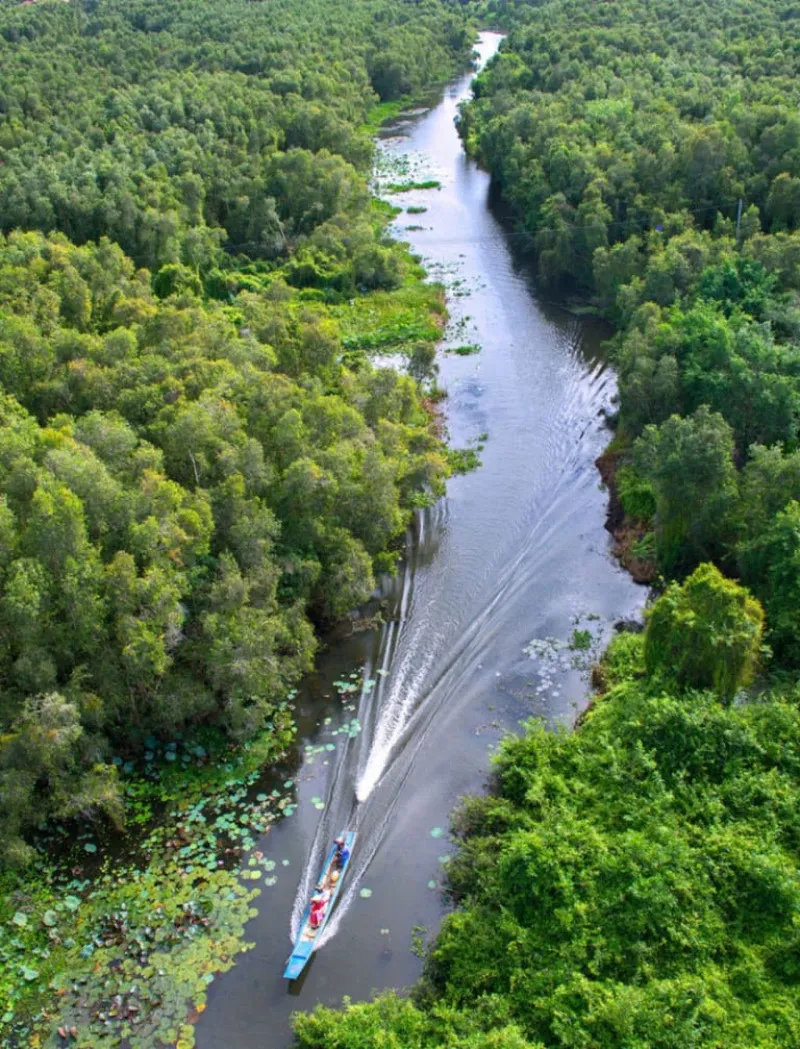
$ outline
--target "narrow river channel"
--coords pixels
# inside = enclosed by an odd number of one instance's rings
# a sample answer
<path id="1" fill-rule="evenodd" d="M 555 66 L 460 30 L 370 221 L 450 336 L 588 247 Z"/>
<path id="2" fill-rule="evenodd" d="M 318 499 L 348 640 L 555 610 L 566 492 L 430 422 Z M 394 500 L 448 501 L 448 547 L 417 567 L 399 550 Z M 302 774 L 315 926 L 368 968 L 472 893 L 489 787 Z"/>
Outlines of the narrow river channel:
<path id="1" fill-rule="evenodd" d="M 509 235 L 489 203 L 489 177 L 464 155 L 454 125 L 458 103 L 470 93 L 470 74 L 449 85 L 436 108 L 403 121 L 383 139 L 383 150 L 442 183 L 441 188 L 404 194 L 398 202 L 428 211 L 398 217 L 396 230 L 424 258 L 432 275 L 450 284 L 451 344 L 477 343 L 481 352 L 471 356 L 442 355 L 439 382 L 447 389 L 446 418 L 452 442 L 461 447 L 487 433 L 480 469 L 450 482 L 447 497 L 416 520 L 402 572 L 385 584 L 385 625 L 328 647 L 300 699 L 297 760 L 284 771 L 294 782 L 299 807 L 257 846 L 276 859 L 278 879 L 257 901 L 259 912 L 246 929 L 253 948 L 213 984 L 196 1034 L 200 1049 L 280 1049 L 291 1044 L 290 1014 L 317 1004 L 368 998 L 375 989 L 406 986 L 416 979 L 423 964 L 411 948 L 414 926 L 434 934 L 445 910 L 441 887 L 449 850 L 448 816 L 461 795 L 484 788 L 492 749 L 502 734 L 532 716 L 570 723 L 587 700 L 586 673 L 567 643 L 578 627 L 595 647 L 607 640 L 615 620 L 637 614 L 646 596 L 612 561 L 605 524 L 606 500 L 593 462 L 609 439 L 602 414 L 614 394 L 614 376 L 598 353 L 605 329 L 538 301 L 528 270 L 516 260 Z M 345 825 L 358 830 L 358 841 L 342 900 L 302 981 L 291 989 L 281 977 L 302 902 L 332 837 Z M 361 669 L 367 684 L 341 699 L 332 684 Z M 479 47 L 482 64 L 497 50 L 501 36 L 484 32 Z"/>

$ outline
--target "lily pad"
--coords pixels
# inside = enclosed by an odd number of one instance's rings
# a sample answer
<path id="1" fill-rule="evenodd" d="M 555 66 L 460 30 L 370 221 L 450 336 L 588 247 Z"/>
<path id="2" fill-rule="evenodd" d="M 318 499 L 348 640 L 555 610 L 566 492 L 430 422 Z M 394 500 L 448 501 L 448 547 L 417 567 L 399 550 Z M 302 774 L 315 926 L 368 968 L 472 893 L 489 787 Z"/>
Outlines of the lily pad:
<path id="1" fill-rule="evenodd" d="M 11 920 L 16 925 L 21 928 L 27 927 L 28 919 L 26 913 L 17 911 L 14 915 Z"/>
<path id="2" fill-rule="evenodd" d="M 48 927 L 52 927 L 56 925 L 57 921 L 57 915 L 55 911 L 51 910 L 46 910 L 42 918 L 43 924 Z"/>
<path id="3" fill-rule="evenodd" d="M 433 828 L 430 832 L 430 836 L 435 839 L 441 838 L 445 833 L 444 829 L 438 826 Z"/>
<path id="4" fill-rule="evenodd" d="M 92 842 L 86 842 L 84 845 L 84 851 L 88 853 L 92 854 L 97 852 L 97 845 Z"/>
<path id="5" fill-rule="evenodd" d="M 430 879 L 427 884 L 427 887 L 432 890 L 434 890 L 437 888 L 437 884 L 436 880 L 432 879 Z"/>
<path id="6" fill-rule="evenodd" d="M 372 897 L 372 890 L 365 887 L 360 889 L 359 894 L 360 898 L 366 899 Z"/>

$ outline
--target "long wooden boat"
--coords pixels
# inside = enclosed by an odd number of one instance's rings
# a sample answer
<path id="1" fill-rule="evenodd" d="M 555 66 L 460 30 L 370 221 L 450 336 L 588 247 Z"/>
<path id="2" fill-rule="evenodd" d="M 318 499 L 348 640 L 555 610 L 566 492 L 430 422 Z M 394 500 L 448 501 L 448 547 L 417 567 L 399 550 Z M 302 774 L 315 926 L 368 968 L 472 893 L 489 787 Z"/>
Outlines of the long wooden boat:
<path id="1" fill-rule="evenodd" d="M 310 920 L 311 902 L 308 903 L 303 915 L 299 934 L 285 968 L 284 977 L 291 980 L 297 979 L 308 961 L 323 931 L 332 912 L 344 879 L 345 872 L 351 860 L 353 848 L 357 837 L 356 832 L 346 832 L 341 835 L 349 852 L 348 857 L 341 869 L 339 877 L 332 889 L 330 898 L 320 925 L 315 929 L 311 927 Z M 325 884 L 331 872 L 331 868 L 336 852 L 335 843 L 328 856 L 319 878 L 316 884 Z"/>

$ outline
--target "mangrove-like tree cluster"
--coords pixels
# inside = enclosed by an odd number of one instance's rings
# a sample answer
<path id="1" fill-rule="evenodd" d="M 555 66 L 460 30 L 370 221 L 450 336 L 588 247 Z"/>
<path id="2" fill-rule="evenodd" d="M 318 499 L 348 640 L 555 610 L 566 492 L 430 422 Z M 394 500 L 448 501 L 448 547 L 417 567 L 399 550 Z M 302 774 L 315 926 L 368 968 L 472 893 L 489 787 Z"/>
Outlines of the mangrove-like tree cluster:
<path id="1" fill-rule="evenodd" d="M 332 621 L 364 602 L 374 588 L 374 571 L 393 567 L 393 549 L 413 509 L 440 493 L 449 466 L 413 379 L 391 369 L 375 369 L 359 349 L 359 318 L 382 311 L 428 339 L 437 335 L 442 304 L 406 251 L 385 236 L 386 215 L 369 198 L 370 110 L 425 88 L 468 62 L 472 37 L 458 7 L 439 2 L 300 2 L 90 0 L 0 6 L 0 830 L 2 858 L 19 865 L 31 856 L 24 833 L 48 816 L 124 815 L 116 766 L 144 751 L 147 738 L 169 739 L 188 725 L 213 724 L 241 739 L 273 723 L 292 684 L 312 665 L 316 624 Z M 379 296 L 369 312 L 358 305 L 371 292 Z"/>
<path id="2" fill-rule="evenodd" d="M 537 7 L 515 5 L 516 24 L 497 58 L 477 80 L 475 100 L 462 113 L 461 130 L 466 144 L 488 167 L 513 212 L 520 239 L 533 251 L 541 281 L 592 301 L 619 328 L 614 353 L 620 376 L 618 436 L 610 452 L 627 521 L 628 559 L 648 561 L 665 577 L 681 576 L 706 559 L 749 585 L 767 608 L 767 640 L 777 662 L 798 666 L 800 622 L 800 457 L 797 449 L 800 420 L 800 143 L 798 57 L 800 14 L 788 0 L 682 5 L 669 0 L 584 3 L 556 0 Z"/>

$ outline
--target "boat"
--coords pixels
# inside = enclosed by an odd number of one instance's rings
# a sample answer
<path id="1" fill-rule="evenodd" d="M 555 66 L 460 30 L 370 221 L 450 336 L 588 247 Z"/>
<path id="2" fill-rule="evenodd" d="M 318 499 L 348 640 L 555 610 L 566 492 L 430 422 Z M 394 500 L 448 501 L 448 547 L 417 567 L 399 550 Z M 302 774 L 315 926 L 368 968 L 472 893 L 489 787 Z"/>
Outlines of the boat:
<path id="1" fill-rule="evenodd" d="M 343 882 L 346 870 L 352 858 L 352 852 L 357 837 L 356 832 L 343 832 L 340 836 L 344 838 L 345 844 L 349 854 L 340 871 L 339 877 L 331 891 L 331 895 L 321 922 L 316 929 L 312 928 L 310 922 L 311 902 L 309 901 L 303 914 L 299 933 L 283 974 L 286 979 L 293 980 L 299 977 L 315 948 L 332 912 Z M 331 867 L 336 853 L 336 847 L 334 843 L 316 885 L 326 884 L 331 871 Z"/>

